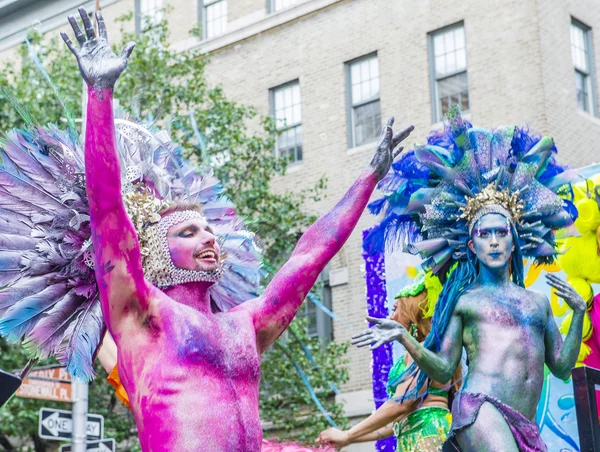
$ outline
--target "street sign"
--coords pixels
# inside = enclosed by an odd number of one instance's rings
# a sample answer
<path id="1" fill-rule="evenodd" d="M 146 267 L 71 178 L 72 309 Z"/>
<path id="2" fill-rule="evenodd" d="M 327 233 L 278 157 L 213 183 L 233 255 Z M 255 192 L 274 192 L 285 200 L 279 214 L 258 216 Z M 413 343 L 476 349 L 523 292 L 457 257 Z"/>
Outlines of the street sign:
<path id="1" fill-rule="evenodd" d="M 64 402 L 72 402 L 72 388 L 71 383 L 67 383 L 60 381 L 43 380 L 32 378 L 26 378 L 16 392 L 16 396 L 27 398 L 41 399 Z"/>
<path id="2" fill-rule="evenodd" d="M 41 438 L 57 440 L 70 440 L 73 429 L 72 413 L 69 411 L 45 408 L 41 408 L 39 418 L 38 433 Z M 87 441 L 99 440 L 103 438 L 104 417 L 100 415 L 92 414 L 88 413 L 86 427 Z"/>
<path id="3" fill-rule="evenodd" d="M 65 367 L 49 366 L 32 369 L 15 394 L 20 397 L 65 402 L 72 402 L 72 390 L 71 383 L 72 379 Z"/>
<path id="4" fill-rule="evenodd" d="M 86 452 L 116 452 L 116 443 L 115 439 L 110 438 L 97 441 L 87 442 Z M 65 444 L 60 447 L 59 452 L 72 452 L 72 444 Z"/>
<path id="5" fill-rule="evenodd" d="M 59 367 L 54 366 L 50 367 L 40 367 L 32 369 L 28 374 L 28 378 L 33 379 L 56 380 L 64 382 L 71 382 L 72 380 L 71 375 L 67 371 L 65 367 Z"/>

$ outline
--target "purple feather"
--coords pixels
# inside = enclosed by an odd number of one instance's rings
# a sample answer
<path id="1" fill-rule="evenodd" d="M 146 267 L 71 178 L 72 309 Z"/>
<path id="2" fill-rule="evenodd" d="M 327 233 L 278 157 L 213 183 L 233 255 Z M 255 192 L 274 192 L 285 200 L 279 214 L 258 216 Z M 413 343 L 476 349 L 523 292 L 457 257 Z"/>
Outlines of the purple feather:
<path id="1" fill-rule="evenodd" d="M 49 193 L 55 193 L 59 192 L 55 179 L 45 169 L 31 154 L 16 146 L 9 142 L 4 148 L 4 151 L 13 163 L 18 167 L 20 172 L 25 174 L 30 179 L 36 183 L 40 187 Z"/>
<path id="2" fill-rule="evenodd" d="M 95 376 L 92 359 L 98 348 L 105 329 L 100 303 L 97 299 L 87 301 L 79 314 L 77 321 L 72 323 L 65 333 L 65 337 L 70 337 L 70 339 L 59 351 L 60 355 L 59 358 L 67 367 L 68 372 L 75 378 L 84 381 L 89 381 Z"/>
<path id="3" fill-rule="evenodd" d="M 70 322 L 77 316 L 79 306 L 81 305 L 84 298 L 78 295 L 74 290 L 72 290 L 64 297 L 37 323 L 28 336 L 24 346 L 29 350 L 39 357 L 45 358 L 55 353 L 63 340 L 65 332 L 69 326 Z"/>
<path id="4" fill-rule="evenodd" d="M 35 248 L 36 244 L 41 240 L 30 237 L 19 235 L 2 233 L 2 231 L 0 228 L 0 253 L 7 250 L 27 250 Z"/>
<path id="5" fill-rule="evenodd" d="M 58 199 L 45 192 L 33 184 L 21 178 L 11 174 L 0 168 L 0 188 L 8 194 L 20 199 L 26 200 L 30 203 L 45 211 L 52 212 L 56 210 L 61 210 L 67 207 Z"/>
<path id="6" fill-rule="evenodd" d="M 13 285 L 0 290 L 0 312 L 4 311 L 13 305 L 19 300 L 41 292 L 46 287 L 51 283 L 52 279 L 56 277 L 56 273 L 51 273 L 36 277 L 23 277 Z"/>
<path id="7" fill-rule="evenodd" d="M 11 342 L 16 342 L 22 339 L 33 328 L 38 316 L 56 304 L 68 292 L 68 286 L 65 282 L 49 286 L 38 294 L 32 295 L 23 299 L 8 309 L 0 321 L 0 334 L 5 337 Z"/>

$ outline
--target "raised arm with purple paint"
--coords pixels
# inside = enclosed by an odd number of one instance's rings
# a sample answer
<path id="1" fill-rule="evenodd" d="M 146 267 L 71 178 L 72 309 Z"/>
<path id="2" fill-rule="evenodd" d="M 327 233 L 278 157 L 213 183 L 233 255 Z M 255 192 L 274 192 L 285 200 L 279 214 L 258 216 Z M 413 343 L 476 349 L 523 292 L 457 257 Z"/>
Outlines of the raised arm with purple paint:
<path id="1" fill-rule="evenodd" d="M 136 231 L 127 215 L 121 193 L 120 171 L 113 124 L 112 101 L 114 84 L 125 68 L 134 45 L 130 43 L 118 57 L 110 49 L 102 16 L 97 14 L 99 36 L 95 32 L 85 10 L 80 9 L 85 36 L 73 17 L 68 18 L 81 48 L 76 48 L 63 32 L 62 37 L 76 57 L 83 77 L 89 87 L 85 148 L 87 191 L 90 200 L 96 275 L 100 285 L 103 312 L 118 349 L 119 374 L 129 396 L 143 450 L 164 450 L 257 451 L 261 449 L 262 433 L 258 409 L 260 356 L 288 326 L 321 271 L 347 240 L 361 215 L 376 184 L 387 173 L 395 156 L 394 148 L 413 131 L 411 126 L 393 136 L 393 117 L 388 120 L 371 163 L 337 205 L 305 232 L 289 260 L 277 274 L 261 296 L 226 312 L 213 313 L 208 289 L 221 277 L 220 246 L 198 207 L 187 205 L 173 205 L 162 212 L 156 231 L 157 237 L 168 245 L 166 265 L 171 271 L 158 289 L 143 267 Z"/>

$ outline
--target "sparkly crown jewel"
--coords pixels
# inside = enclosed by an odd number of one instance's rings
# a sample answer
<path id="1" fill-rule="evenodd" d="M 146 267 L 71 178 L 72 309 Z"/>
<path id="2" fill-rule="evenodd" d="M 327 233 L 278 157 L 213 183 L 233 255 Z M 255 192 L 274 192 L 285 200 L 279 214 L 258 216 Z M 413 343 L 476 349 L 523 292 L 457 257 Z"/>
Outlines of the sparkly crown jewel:
<path id="1" fill-rule="evenodd" d="M 463 213 L 457 218 L 465 219 L 468 225 L 469 234 L 471 232 L 475 224 L 485 215 L 492 213 L 498 213 L 503 215 L 514 224 L 518 222 L 523 212 L 525 205 L 519 198 L 520 193 L 519 191 L 512 193 L 507 189 L 499 191 L 494 183 L 490 183 L 481 191 L 473 197 L 466 197 L 466 206 L 459 209 Z"/>

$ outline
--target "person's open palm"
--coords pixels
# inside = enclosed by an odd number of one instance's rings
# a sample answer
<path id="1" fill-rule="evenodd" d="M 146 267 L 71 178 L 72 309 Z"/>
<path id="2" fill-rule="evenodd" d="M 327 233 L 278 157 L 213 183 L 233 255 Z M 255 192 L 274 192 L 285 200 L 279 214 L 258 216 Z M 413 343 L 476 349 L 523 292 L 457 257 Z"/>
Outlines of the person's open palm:
<path id="1" fill-rule="evenodd" d="M 393 320 L 378 318 L 367 316 L 367 320 L 375 326 L 353 336 L 351 340 L 352 345 L 359 347 L 363 347 L 369 345 L 371 349 L 375 349 L 385 343 L 399 339 L 407 330 L 399 323 Z"/>
<path id="2" fill-rule="evenodd" d="M 79 8 L 79 12 L 83 22 L 85 35 L 81 30 L 74 16 L 69 16 L 68 19 L 80 48 L 75 46 L 66 33 L 61 32 L 61 36 L 70 50 L 76 57 L 82 77 L 88 85 L 99 89 L 114 88 L 115 82 L 127 66 L 128 60 L 136 43 L 130 42 L 125 46 L 120 55 L 116 55 L 109 45 L 106 26 L 101 13 L 97 11 L 96 16 L 98 27 L 98 37 L 85 8 Z"/>

